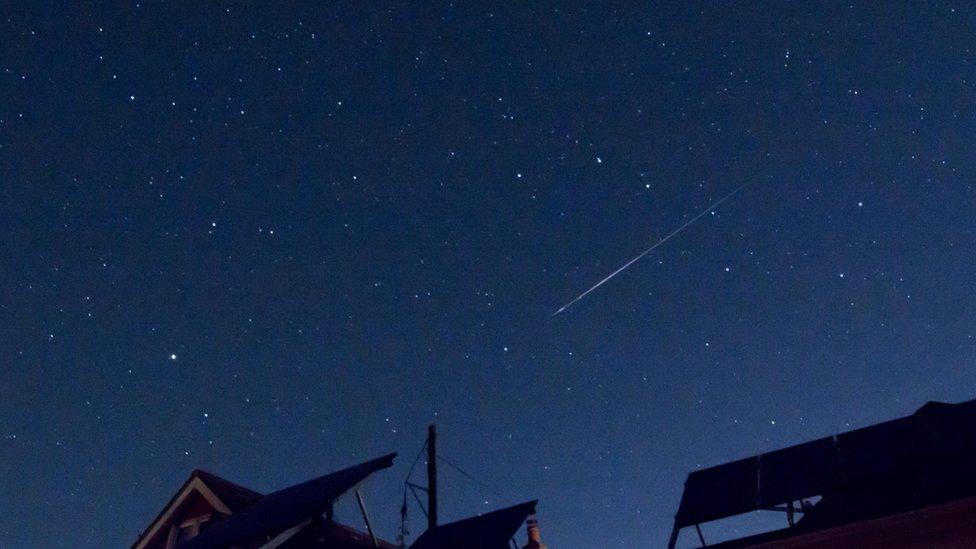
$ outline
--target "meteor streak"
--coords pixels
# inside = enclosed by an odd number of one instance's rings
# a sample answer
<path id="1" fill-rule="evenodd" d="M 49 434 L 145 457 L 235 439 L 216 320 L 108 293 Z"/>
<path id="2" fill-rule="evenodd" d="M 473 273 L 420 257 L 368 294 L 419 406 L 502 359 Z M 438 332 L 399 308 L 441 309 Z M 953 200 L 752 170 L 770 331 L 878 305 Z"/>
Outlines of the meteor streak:
<path id="1" fill-rule="evenodd" d="M 695 216 L 626 263 L 614 271 L 571 301 L 554 312 L 551 316 L 551 318 L 563 312 L 578 301 L 610 280 L 630 266 L 679 233 L 705 215 L 712 211 L 725 201 L 730 198 L 749 184 L 745 183 L 712 204 L 706 209 Z"/>

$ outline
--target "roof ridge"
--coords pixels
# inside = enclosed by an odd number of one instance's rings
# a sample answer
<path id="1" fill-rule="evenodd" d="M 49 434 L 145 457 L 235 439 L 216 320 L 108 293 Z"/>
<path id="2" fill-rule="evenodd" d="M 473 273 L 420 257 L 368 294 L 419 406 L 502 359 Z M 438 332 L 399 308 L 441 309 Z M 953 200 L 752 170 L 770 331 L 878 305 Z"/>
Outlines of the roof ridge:
<path id="1" fill-rule="evenodd" d="M 203 469 L 194 469 L 191 473 L 191 477 L 198 477 L 205 481 L 214 481 L 228 485 L 236 489 L 241 490 L 255 496 L 264 496 L 262 493 L 245 486 L 232 481 Z"/>

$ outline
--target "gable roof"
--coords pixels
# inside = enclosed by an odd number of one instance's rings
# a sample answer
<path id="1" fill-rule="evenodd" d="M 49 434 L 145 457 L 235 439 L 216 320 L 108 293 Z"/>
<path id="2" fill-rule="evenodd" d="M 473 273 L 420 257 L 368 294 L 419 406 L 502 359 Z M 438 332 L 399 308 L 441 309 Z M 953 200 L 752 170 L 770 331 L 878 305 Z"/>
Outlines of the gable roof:
<path id="1" fill-rule="evenodd" d="M 394 453 L 269 494 L 224 520 L 216 523 L 182 546 L 187 549 L 223 548 L 238 542 L 264 536 L 274 536 L 285 530 L 322 515 L 333 504 L 334 500 L 375 472 L 393 465 Z"/>
<path id="2" fill-rule="evenodd" d="M 139 536 L 131 547 L 140 548 L 150 541 L 157 535 L 159 530 L 193 493 L 199 493 L 216 511 L 226 514 L 235 512 L 263 496 L 259 493 L 202 470 L 194 470 L 145 530 Z"/>
<path id="3" fill-rule="evenodd" d="M 950 487 L 959 492 L 974 489 L 976 462 L 976 400 L 956 404 L 930 402 L 909 416 L 694 472 L 688 476 L 676 516 L 672 542 L 680 528 L 816 496 L 824 496 L 823 504 L 835 500 L 828 495 L 865 490 L 876 491 L 878 486 L 914 485 L 918 481 L 929 487 L 938 486 L 942 493 L 931 493 L 932 498 L 952 496 L 944 488 Z"/>
<path id="4" fill-rule="evenodd" d="M 197 469 L 191 474 L 198 477 L 229 507 L 232 512 L 236 512 L 260 499 L 263 495 L 260 493 L 203 470 Z"/>
<path id="5" fill-rule="evenodd" d="M 537 499 L 510 507 L 497 510 L 477 516 L 446 524 L 437 526 L 424 532 L 409 549 L 510 549 L 509 542 L 515 535 L 529 515 L 534 515 Z"/>

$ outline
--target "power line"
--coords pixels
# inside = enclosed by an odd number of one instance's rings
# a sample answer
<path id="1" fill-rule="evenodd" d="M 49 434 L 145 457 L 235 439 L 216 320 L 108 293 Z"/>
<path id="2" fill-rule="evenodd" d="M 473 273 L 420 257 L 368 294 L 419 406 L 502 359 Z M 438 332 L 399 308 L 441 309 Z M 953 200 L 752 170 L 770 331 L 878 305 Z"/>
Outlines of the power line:
<path id="1" fill-rule="evenodd" d="M 444 463 L 455 470 L 469 480 L 501 499 L 504 499 L 504 496 L 486 483 L 476 478 L 471 474 L 467 472 L 457 465 L 440 454 L 437 457 L 439 461 Z"/>

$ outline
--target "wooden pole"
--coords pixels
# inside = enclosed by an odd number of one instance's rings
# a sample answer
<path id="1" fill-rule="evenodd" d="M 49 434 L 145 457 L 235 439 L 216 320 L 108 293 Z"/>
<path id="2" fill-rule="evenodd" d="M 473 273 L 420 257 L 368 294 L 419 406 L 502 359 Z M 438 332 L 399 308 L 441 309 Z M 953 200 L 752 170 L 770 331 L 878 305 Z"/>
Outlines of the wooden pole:
<path id="1" fill-rule="evenodd" d="M 436 445 L 436 428 L 434 424 L 428 426 L 427 453 L 428 507 L 428 529 L 432 529 L 436 527 L 438 522 L 437 505 L 437 475 L 436 464 L 437 460 Z"/>

